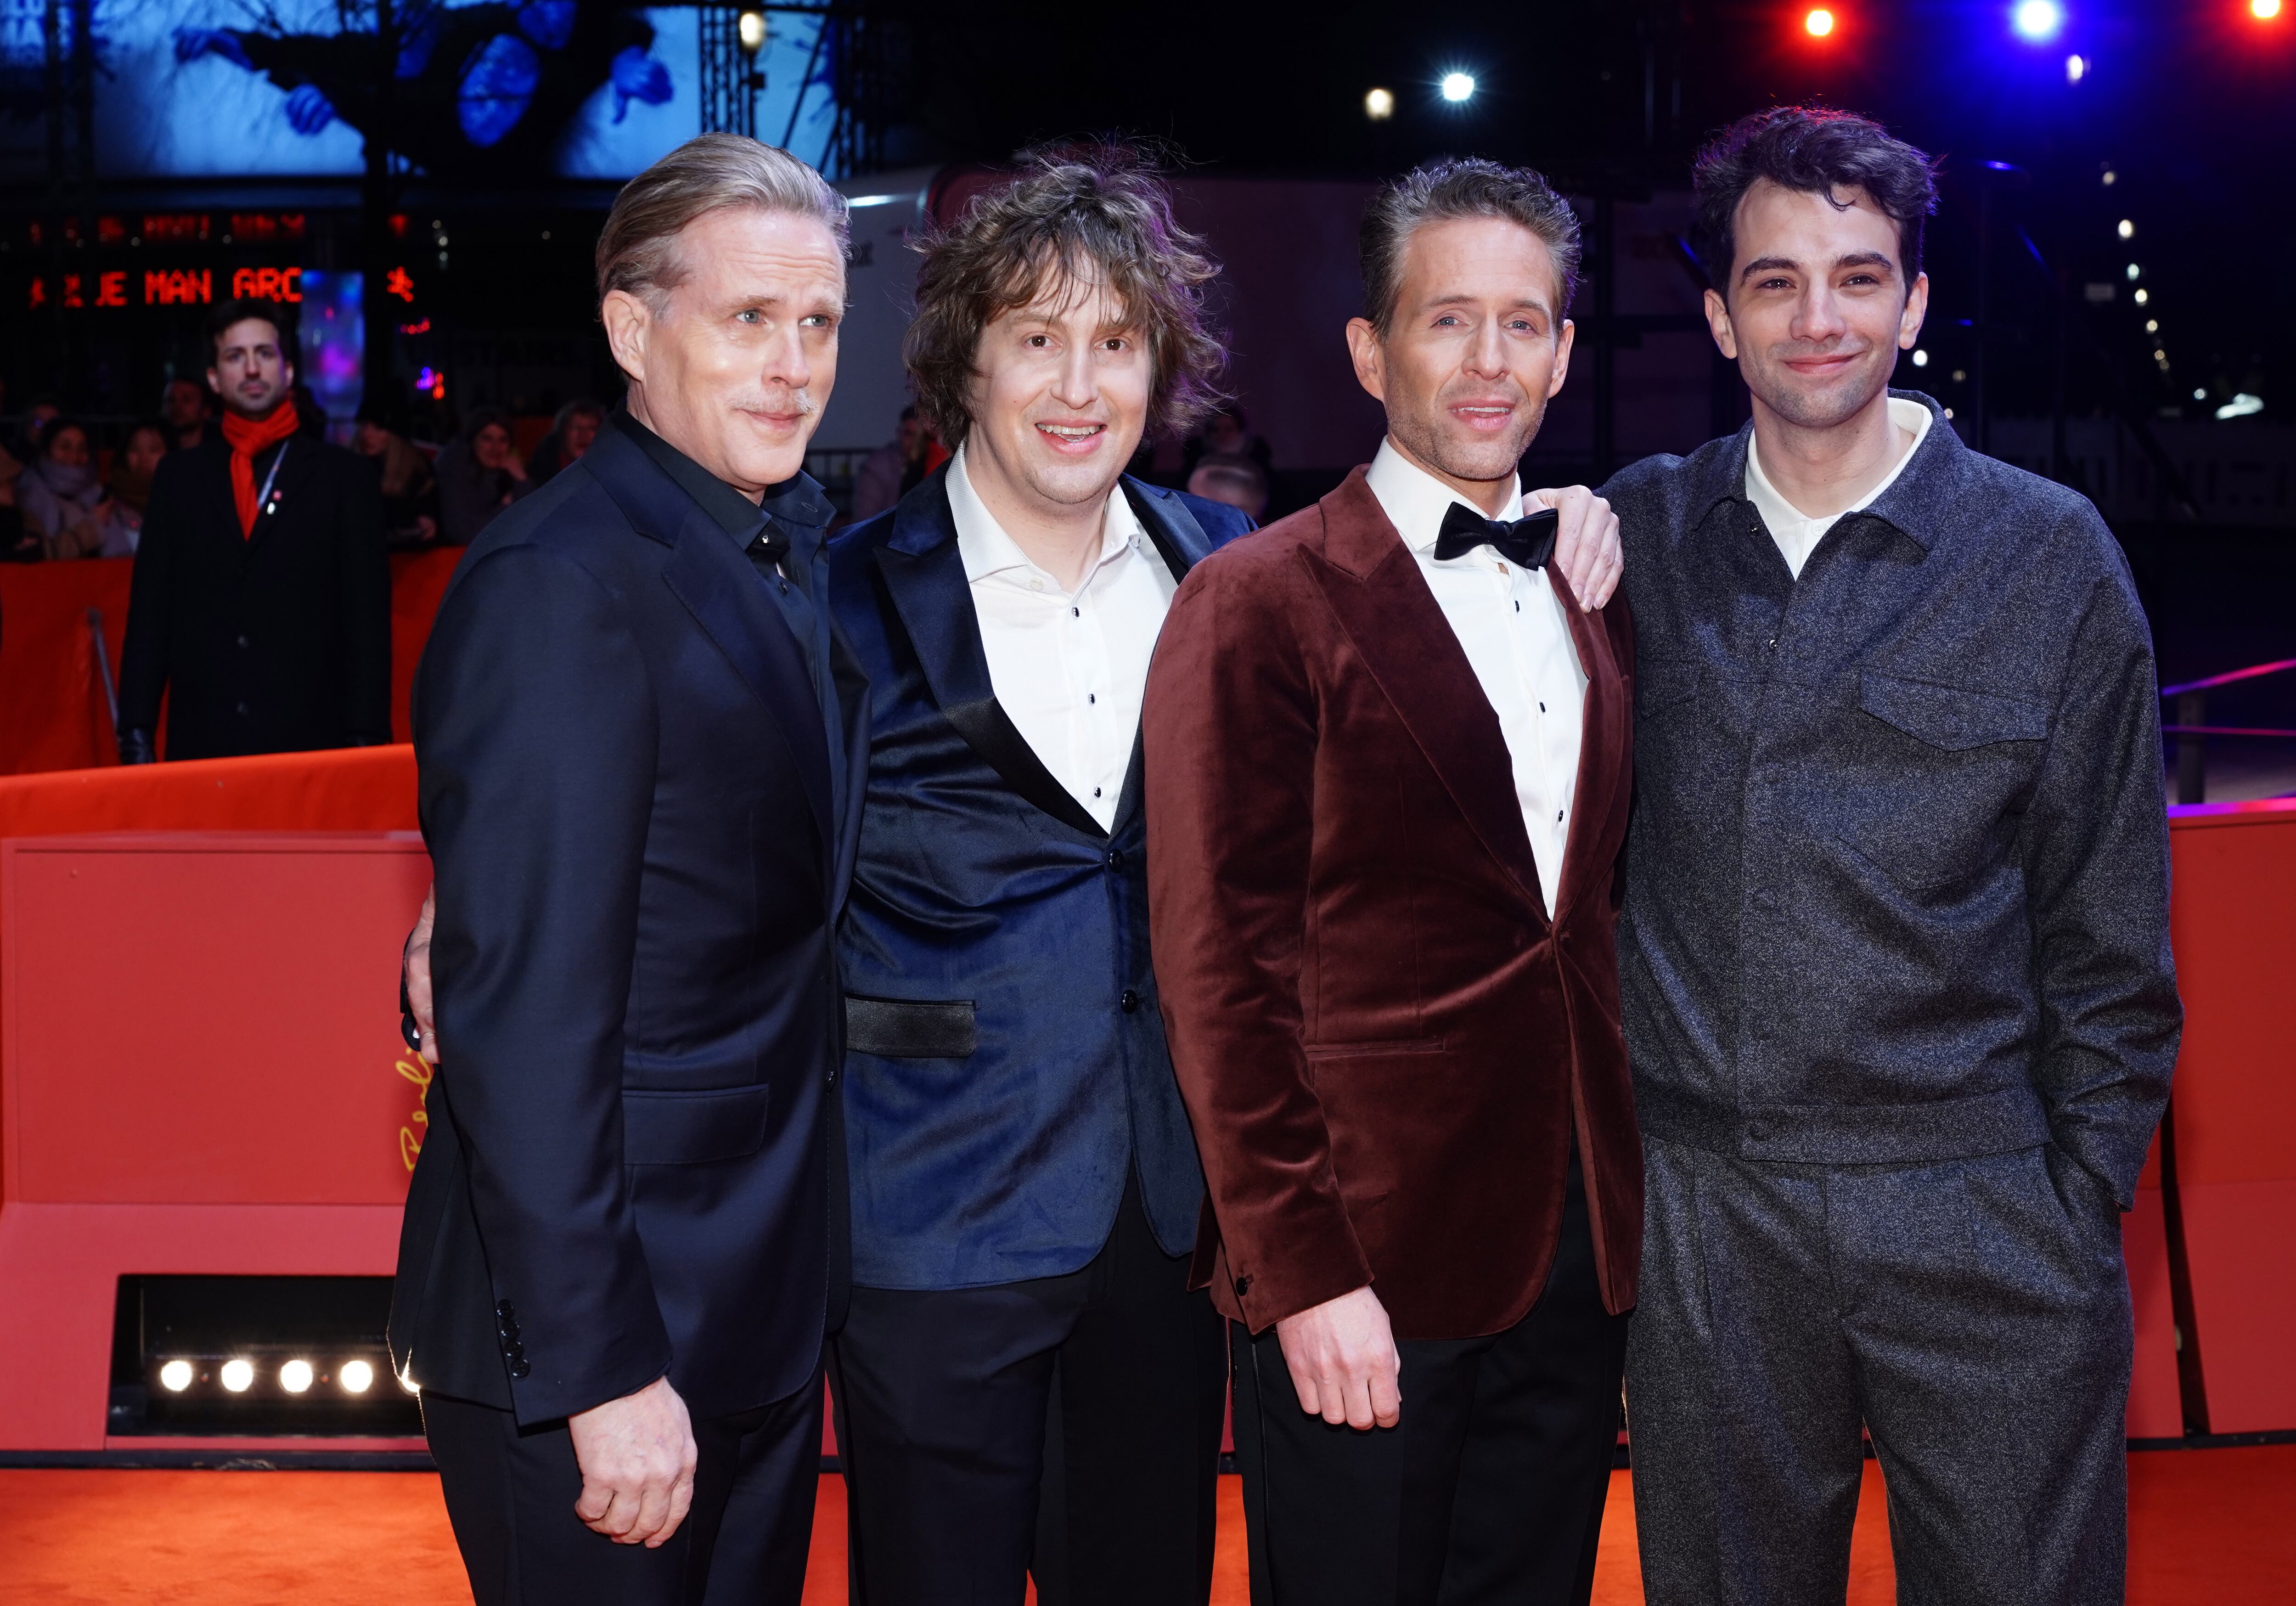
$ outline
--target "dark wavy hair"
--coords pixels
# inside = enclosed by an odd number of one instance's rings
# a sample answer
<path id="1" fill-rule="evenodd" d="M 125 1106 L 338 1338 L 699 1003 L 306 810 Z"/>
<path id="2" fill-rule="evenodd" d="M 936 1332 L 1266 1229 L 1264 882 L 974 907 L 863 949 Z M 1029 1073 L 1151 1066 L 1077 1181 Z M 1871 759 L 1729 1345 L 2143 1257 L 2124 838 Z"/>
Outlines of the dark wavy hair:
<path id="1" fill-rule="evenodd" d="M 904 341 L 903 356 L 920 412 L 947 445 L 960 445 L 972 426 L 967 403 L 983 332 L 1000 315 L 1030 304 L 1057 286 L 1103 283 L 1148 346 L 1153 377 L 1146 426 L 1150 436 L 1181 434 L 1226 398 L 1215 382 L 1226 356 L 1220 336 L 1208 325 L 1204 288 L 1220 271 L 1201 238 L 1180 227 L 1172 215 L 1170 193 L 1154 149 L 1128 142 L 1065 142 L 1030 148 L 1016 157 L 1013 178 L 977 197 L 954 224 L 930 232 L 916 244 L 923 258 L 915 289 L 915 315 Z"/>
<path id="2" fill-rule="evenodd" d="M 1936 175 L 1941 161 L 1889 135 L 1880 124 L 1854 113 L 1819 107 L 1782 106 L 1748 115 L 1703 147 L 1693 163 L 1694 213 L 1691 242 L 1710 283 L 1727 299 L 1735 253 L 1734 215 L 1748 189 L 1763 178 L 1792 191 L 1823 195 L 1840 210 L 1851 205 L 1839 192 L 1860 189 L 1898 227 L 1902 270 L 1907 291 L 1922 271 L 1923 227 L 1937 204 Z"/>

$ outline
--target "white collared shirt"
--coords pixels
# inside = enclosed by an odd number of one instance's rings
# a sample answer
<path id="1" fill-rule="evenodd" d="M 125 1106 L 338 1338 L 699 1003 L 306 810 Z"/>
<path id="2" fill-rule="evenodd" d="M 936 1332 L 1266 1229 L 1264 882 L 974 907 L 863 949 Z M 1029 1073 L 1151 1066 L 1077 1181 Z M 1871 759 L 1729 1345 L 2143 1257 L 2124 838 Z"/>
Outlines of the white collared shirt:
<path id="1" fill-rule="evenodd" d="M 1755 440 L 1750 434 L 1746 473 L 1746 493 L 1764 521 L 1793 576 L 1797 578 L 1815 546 L 1841 518 L 1866 508 L 1881 496 L 1901 473 L 1933 422 L 1931 411 L 1919 403 L 1904 397 L 1890 397 L 1886 406 L 1891 425 L 1911 431 L 1914 439 L 1884 478 L 1854 504 L 1837 512 L 1816 517 L 1806 516 L 1775 488 L 1759 464 Z"/>
<path id="2" fill-rule="evenodd" d="M 1433 556 L 1442 520 L 1450 503 L 1471 504 L 1383 442 L 1368 471 L 1368 486 L 1418 564 L 1496 716 L 1505 745 L 1547 912 L 1554 914 L 1579 761 L 1587 675 L 1578 660 L 1562 602 L 1543 570 L 1526 570 L 1484 545 L 1447 561 Z M 1510 520 L 1522 516 L 1519 481 L 1498 517 Z"/>
<path id="3" fill-rule="evenodd" d="M 963 446 L 951 463 L 946 486 L 995 695 L 1017 730 L 1051 774 L 1103 828 L 1111 830 L 1137 733 L 1149 660 L 1177 582 L 1118 486 L 1107 500 L 1100 552 L 1080 586 L 1072 594 L 1030 560 L 992 515 L 970 483 Z"/>

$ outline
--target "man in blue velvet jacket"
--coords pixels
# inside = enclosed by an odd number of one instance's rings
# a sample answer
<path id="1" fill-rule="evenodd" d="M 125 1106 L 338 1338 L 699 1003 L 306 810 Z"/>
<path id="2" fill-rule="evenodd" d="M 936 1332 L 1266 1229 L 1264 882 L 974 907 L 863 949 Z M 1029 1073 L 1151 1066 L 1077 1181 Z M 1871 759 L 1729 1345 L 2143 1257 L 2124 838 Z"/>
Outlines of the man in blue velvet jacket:
<path id="1" fill-rule="evenodd" d="M 1020 1603 L 1031 1572 L 1046 1605 L 1202 1602 L 1209 1594 L 1226 1357 L 1220 1320 L 1188 1274 L 1204 1186 L 1170 1064 L 1149 955 L 1138 723 L 1150 654 L 1179 579 L 1250 522 L 1237 511 L 1123 476 L 1145 430 L 1176 431 L 1208 403 L 1222 351 L 1202 320 L 1201 289 L 1217 272 L 1143 157 L 1122 146 L 1064 147 L 1025 154 L 1016 177 L 927 242 L 906 356 L 921 409 L 956 455 L 896 507 L 832 543 L 832 608 L 872 683 L 872 752 L 860 848 L 840 942 L 849 1036 L 845 1103 L 855 1287 L 830 1363 L 849 1502 L 855 1599 L 877 1606 L 960 1600 Z M 1587 574 L 1616 553 L 1589 493 L 1564 498 L 1562 559 Z"/>

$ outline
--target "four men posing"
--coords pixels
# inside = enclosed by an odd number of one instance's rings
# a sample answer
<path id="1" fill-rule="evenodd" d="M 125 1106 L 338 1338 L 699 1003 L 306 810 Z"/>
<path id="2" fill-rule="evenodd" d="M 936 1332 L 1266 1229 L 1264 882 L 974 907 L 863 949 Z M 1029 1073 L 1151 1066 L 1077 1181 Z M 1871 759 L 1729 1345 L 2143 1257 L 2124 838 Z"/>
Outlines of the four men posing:
<path id="1" fill-rule="evenodd" d="M 1513 470 L 1568 368 L 1576 224 L 1535 174 L 1458 161 L 1398 180 L 1368 210 L 1355 366 L 1390 422 L 1375 463 L 1274 528 L 1121 475 L 1144 430 L 1181 426 L 1212 394 L 1200 289 L 1216 272 L 1136 157 L 1103 147 L 1045 150 L 928 244 L 907 356 L 920 405 L 956 456 L 888 513 L 820 545 L 827 509 L 799 464 L 833 374 L 842 209 L 782 152 L 709 135 L 632 182 L 601 241 L 603 310 L 632 396 L 592 454 L 489 529 L 449 592 L 418 689 L 416 732 L 439 916 L 410 946 L 412 1000 L 447 1045 L 403 1254 L 393 1346 L 424 1407 L 480 1601 L 795 1600 L 826 1332 L 857 1601 L 1173 1601 L 1207 1596 L 1224 1364 L 1232 1364 L 1256 1602 L 1585 1602 L 1626 1365 L 1653 1599 L 1839 1600 L 1861 1422 L 1884 1454 L 1905 1575 L 1939 1598 L 2117 1599 L 2118 1438 L 2128 1326 L 2113 1222 L 2156 1118 L 2176 1039 L 2150 655 L 2124 570 L 2086 503 L 1972 454 L 1885 381 L 1920 324 L 1927 166 L 1862 119 L 1793 112 L 1742 124 L 1700 169 L 1716 333 L 1757 394 L 1749 432 L 1620 478 L 1635 622 L 1616 601 L 1618 520 L 1587 492 L 1521 494 Z"/>

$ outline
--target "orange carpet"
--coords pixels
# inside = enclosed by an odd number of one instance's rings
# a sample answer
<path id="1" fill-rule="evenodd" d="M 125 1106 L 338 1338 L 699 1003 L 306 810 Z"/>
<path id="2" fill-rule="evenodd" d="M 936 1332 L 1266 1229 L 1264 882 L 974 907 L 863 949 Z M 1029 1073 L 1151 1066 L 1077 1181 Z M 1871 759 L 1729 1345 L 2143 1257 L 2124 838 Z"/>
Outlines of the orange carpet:
<path id="1" fill-rule="evenodd" d="M 0 1606 L 467 1606 L 469 1601 L 434 1477 L 418 1474 L 0 1470 Z M 2131 1602 L 2136 1606 L 2262 1606 L 2287 1600 L 2296 1560 L 2296 1445 L 2142 1454 L 2131 1457 Z M 1642 1601 L 1628 1473 L 1614 1475 L 1595 1597 L 1597 1606 L 1636 1606 Z M 1878 1477 L 1870 1463 L 1857 1530 L 1848 1606 L 1886 1606 L 1895 1593 Z M 843 1484 L 824 1478 L 807 1597 L 809 1606 L 837 1606 L 844 1601 Z M 1215 1606 L 1246 1606 L 1240 1488 L 1224 1478 Z"/>

